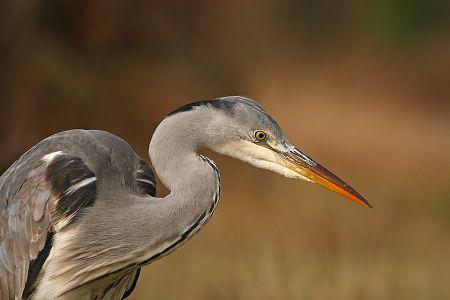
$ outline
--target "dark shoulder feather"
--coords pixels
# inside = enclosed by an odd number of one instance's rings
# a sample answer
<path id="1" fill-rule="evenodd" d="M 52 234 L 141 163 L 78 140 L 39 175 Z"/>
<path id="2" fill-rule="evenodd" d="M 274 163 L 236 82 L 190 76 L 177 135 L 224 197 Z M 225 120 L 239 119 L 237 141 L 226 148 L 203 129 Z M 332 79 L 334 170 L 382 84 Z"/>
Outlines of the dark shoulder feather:
<path id="1" fill-rule="evenodd" d="M 81 158 L 69 154 L 61 153 L 53 158 L 47 167 L 46 176 L 52 187 L 52 192 L 57 199 L 56 205 L 52 215 L 52 221 L 60 230 L 75 220 L 78 211 L 85 207 L 92 206 L 96 199 L 96 195 L 97 179 L 95 173 L 88 168 Z"/>
<path id="2" fill-rule="evenodd" d="M 156 194 L 156 184 L 155 177 L 152 171 L 145 161 L 141 159 L 138 163 L 136 172 L 135 173 L 136 183 L 138 190 L 144 194 L 150 195 L 151 196 L 155 196 Z"/>

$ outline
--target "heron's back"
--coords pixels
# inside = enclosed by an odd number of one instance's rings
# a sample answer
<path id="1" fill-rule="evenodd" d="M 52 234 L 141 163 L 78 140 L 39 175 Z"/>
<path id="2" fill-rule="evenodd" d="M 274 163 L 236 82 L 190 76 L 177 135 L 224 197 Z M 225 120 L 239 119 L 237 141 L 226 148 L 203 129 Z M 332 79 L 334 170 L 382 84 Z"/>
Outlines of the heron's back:
<path id="1" fill-rule="evenodd" d="M 147 165 L 124 140 L 108 132 L 95 130 L 83 130 L 77 129 L 58 133 L 43 140 L 26 152 L 1 175 L 0 182 L 0 299 L 11 299 L 31 296 L 36 288 L 36 283 L 42 274 L 44 263 L 48 257 L 53 244 L 52 240 L 63 230 L 76 223 L 76 215 L 83 212 L 84 208 L 92 205 L 105 193 L 137 193 L 155 195 L 155 180 L 152 172 Z M 127 273 L 126 287 L 132 287 Z M 137 278 L 138 271 L 129 278 Z"/>

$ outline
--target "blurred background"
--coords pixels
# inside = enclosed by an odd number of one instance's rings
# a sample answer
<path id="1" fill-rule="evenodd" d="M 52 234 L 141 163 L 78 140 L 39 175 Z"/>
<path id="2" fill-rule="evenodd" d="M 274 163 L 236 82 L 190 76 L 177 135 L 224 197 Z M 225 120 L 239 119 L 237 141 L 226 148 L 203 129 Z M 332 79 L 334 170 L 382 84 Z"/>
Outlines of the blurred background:
<path id="1" fill-rule="evenodd" d="M 209 152 L 222 170 L 222 200 L 212 222 L 191 241 L 171 255 L 145 268 L 132 299 L 450 299 L 450 21 L 448 1 L 419 0 L 337 1 L 326 0 L 280 1 L 93 1 L 16 1 L 0 1 L 0 173 L 37 141 L 56 132 L 72 128 L 101 129 L 109 131 L 127 140 L 142 157 L 147 158 L 147 146 L 155 127 L 169 111 L 191 101 L 238 94 L 258 100 L 284 129 L 291 142 L 354 186 L 374 205 L 375 210 L 365 209 L 317 186 L 285 178 Z M 160 185 L 159 196 L 168 192 Z"/>

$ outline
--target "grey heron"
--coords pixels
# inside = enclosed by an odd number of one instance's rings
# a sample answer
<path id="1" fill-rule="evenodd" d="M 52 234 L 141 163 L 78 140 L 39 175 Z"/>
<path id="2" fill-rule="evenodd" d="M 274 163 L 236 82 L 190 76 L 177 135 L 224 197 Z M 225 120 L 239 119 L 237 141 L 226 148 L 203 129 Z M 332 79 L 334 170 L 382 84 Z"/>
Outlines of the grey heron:
<path id="1" fill-rule="evenodd" d="M 364 206 L 370 206 L 366 200 L 346 183 L 289 143 L 279 125 L 257 102 L 242 96 L 231 96 L 191 103 L 173 111 L 157 126 L 149 145 L 149 155 L 154 169 L 162 182 L 171 192 L 163 198 L 156 198 L 155 176 L 145 161 L 139 157 L 124 140 L 106 131 L 76 129 L 58 133 L 39 142 L 10 166 L 0 178 L 0 299 L 124 299 L 131 293 L 138 279 L 141 267 L 167 255 L 187 241 L 205 225 L 214 212 L 219 200 L 221 185 L 219 171 L 214 162 L 197 152 L 204 147 L 224 155 L 239 159 L 260 168 L 268 169 L 288 177 L 302 179 L 322 185 Z"/>

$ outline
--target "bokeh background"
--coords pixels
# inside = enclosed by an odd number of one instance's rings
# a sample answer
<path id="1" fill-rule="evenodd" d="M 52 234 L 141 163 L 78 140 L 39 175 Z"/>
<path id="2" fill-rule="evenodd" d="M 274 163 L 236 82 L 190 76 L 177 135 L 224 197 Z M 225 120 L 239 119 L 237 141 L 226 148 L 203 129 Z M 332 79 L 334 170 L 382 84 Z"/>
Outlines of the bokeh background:
<path id="1" fill-rule="evenodd" d="M 330 0 L 276 1 L 93 1 L 18 1 L 0 1 L 0 169 L 1 173 L 25 151 L 41 139 L 56 132 L 72 128 L 105 129 L 127 140 L 141 156 L 146 158 L 147 145 L 156 126 L 169 111 L 190 101 L 234 94 L 245 95 L 258 100 L 282 126 L 291 142 L 348 181 L 374 205 L 375 210 L 365 209 L 317 186 L 287 179 L 208 152 L 221 168 L 223 181 L 222 201 L 213 219 L 199 235 L 173 254 L 145 268 L 132 299 L 450 299 L 450 76 L 449 1 L 427 0 L 334 1 Z M 167 193 L 160 185 L 159 196 Z"/>

